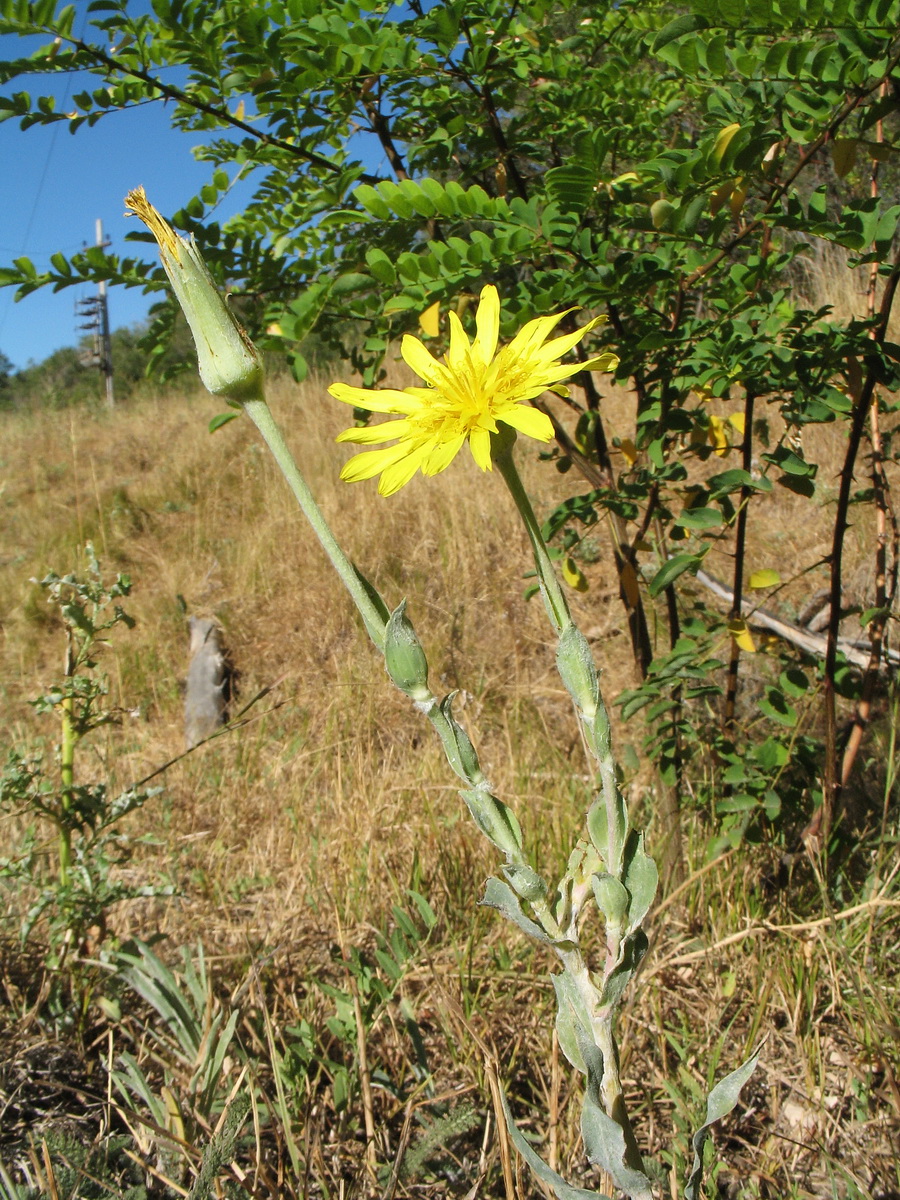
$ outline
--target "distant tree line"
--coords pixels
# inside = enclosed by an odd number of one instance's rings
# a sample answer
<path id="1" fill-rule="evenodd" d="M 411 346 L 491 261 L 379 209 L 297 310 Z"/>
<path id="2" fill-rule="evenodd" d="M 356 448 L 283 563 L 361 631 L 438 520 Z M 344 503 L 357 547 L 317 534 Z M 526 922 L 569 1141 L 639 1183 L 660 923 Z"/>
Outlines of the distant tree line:
<path id="1" fill-rule="evenodd" d="M 8 356 L 0 350 L 0 411 L 17 411 L 25 409 L 57 409 L 77 405 L 92 406 L 105 404 L 105 391 L 102 373 L 93 365 L 85 365 L 92 349 L 92 339 L 86 336 L 78 345 L 59 349 L 43 360 L 17 371 Z M 111 335 L 113 370 L 116 402 L 125 402 L 147 392 L 156 394 L 184 387 L 186 382 L 179 377 L 187 371 L 193 386 L 196 358 L 189 331 L 183 322 L 178 322 L 165 353 L 152 361 L 152 373 L 148 373 L 149 358 L 146 344 L 150 323 L 142 322 L 115 330 Z M 304 349 L 313 366 L 325 366 L 326 355 L 318 338 L 314 334 L 307 338 Z M 285 368 L 273 359 L 272 371 Z"/>

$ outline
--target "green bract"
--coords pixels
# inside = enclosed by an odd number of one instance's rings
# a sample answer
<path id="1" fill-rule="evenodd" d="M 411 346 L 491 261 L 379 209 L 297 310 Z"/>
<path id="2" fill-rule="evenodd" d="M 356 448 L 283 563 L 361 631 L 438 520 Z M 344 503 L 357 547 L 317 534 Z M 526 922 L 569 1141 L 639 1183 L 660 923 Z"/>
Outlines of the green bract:
<path id="1" fill-rule="evenodd" d="M 261 357 L 218 290 L 193 240 L 180 237 L 147 200 L 143 188 L 136 188 L 126 198 L 126 206 L 148 226 L 158 243 L 161 260 L 192 333 L 197 351 L 199 373 L 204 384 L 210 392 L 236 404 L 249 400 L 263 398 L 264 373 Z"/>

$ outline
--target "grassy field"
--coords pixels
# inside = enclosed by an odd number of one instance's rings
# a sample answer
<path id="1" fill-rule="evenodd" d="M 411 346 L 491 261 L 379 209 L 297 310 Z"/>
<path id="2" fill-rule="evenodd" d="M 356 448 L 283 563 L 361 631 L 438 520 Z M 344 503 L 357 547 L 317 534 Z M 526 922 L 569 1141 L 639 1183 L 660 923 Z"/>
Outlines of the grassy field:
<path id="1" fill-rule="evenodd" d="M 116 938 L 151 940 L 193 1005 L 194 1051 L 126 987 L 84 982 L 69 998 L 81 1012 L 47 1014 L 40 931 L 24 950 L 16 939 L 25 896 L 6 888 L 0 1083 L 0 1189 L 29 1179 L 39 1195 L 186 1195 L 215 1127 L 226 1144 L 234 1098 L 253 1091 L 252 1114 L 239 1142 L 223 1145 L 216 1195 L 540 1197 L 497 1122 L 496 1083 L 508 1088 L 525 1132 L 570 1180 L 598 1185 L 584 1164 L 573 1096 L 580 1079 L 560 1055 L 552 1033 L 551 961 L 477 902 L 495 858 L 468 820 L 435 738 L 387 677 L 248 421 L 206 433 L 216 402 L 203 394 L 88 416 L 82 411 L 3 415 L 0 551 L 0 712 L 11 743 L 54 740 L 54 727 L 25 703 L 58 674 L 64 644 L 34 577 L 78 566 L 79 547 L 91 539 L 106 570 L 131 575 L 134 630 L 117 630 L 102 659 L 121 718 L 82 749 L 79 771 L 126 785 L 181 754 L 187 613 L 217 619 L 239 674 L 237 710 L 261 693 L 241 726 L 176 762 L 157 780 L 165 790 L 128 820 L 135 843 L 128 878 L 172 883 L 176 895 L 128 901 L 109 916 Z M 771 843 L 706 861 L 710 817 L 684 797 L 688 880 L 661 900 L 650 922 L 652 947 L 622 1019 L 623 1068 L 642 1146 L 674 1175 L 661 1175 L 660 1194 L 676 1196 L 706 1089 L 766 1038 L 761 1065 L 734 1116 L 715 1134 L 717 1168 L 708 1194 L 732 1197 L 900 1197 L 895 709 L 885 696 L 873 722 L 859 784 L 859 837 L 837 893 L 802 856 L 787 886 L 774 886 L 784 848 Z M 462 460 L 436 482 L 418 479 L 389 501 L 336 480 L 345 452 L 332 441 L 350 415 L 316 384 L 276 383 L 271 402 L 339 540 L 394 605 L 405 596 L 432 665 L 435 691 L 461 690 L 458 706 L 498 794 L 513 802 L 541 865 L 561 872 L 588 803 L 590 776 L 538 603 L 523 599 L 529 547 L 501 484 Z M 830 489 L 841 448 L 820 430 L 821 520 L 789 492 L 777 497 L 747 556 L 752 566 L 814 563 L 827 549 Z M 608 700 L 634 682 L 630 648 L 603 532 L 593 561 L 583 565 L 590 587 L 571 601 L 593 646 Z M 653 774 L 638 761 L 644 727 L 640 716 L 616 732 L 618 747 L 633 746 L 627 779 L 635 823 L 660 844 Z M 581 486 L 525 452 L 521 467 L 540 516 Z M 104 1067 L 131 1053 L 159 1107 L 122 1102 Z M 236 1011 L 236 1029 L 202 1103 L 196 1081 L 223 1014 Z M 848 537 L 849 587 L 866 597 L 871 530 L 860 520 Z M 814 569 L 778 597 L 790 618 L 817 585 Z M 612 397 L 612 433 L 630 437 L 628 397 Z M 25 818 L 4 817 L 3 844 L 15 846 Z M 98 935 L 82 956 L 103 957 Z M 109 1132 L 125 1138 L 113 1154 Z"/>

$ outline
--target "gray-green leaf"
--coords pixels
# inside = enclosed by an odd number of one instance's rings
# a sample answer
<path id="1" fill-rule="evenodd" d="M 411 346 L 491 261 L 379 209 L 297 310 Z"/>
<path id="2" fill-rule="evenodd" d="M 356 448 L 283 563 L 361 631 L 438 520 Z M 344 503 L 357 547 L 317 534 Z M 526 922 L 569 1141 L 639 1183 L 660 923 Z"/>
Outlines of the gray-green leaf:
<path id="1" fill-rule="evenodd" d="M 733 1110 L 739 1099 L 741 1091 L 757 1066 L 760 1051 L 757 1051 L 750 1059 L 718 1083 L 709 1094 L 705 1122 L 693 1137 L 694 1159 L 693 1166 L 684 1191 L 685 1200 L 698 1200 L 700 1184 L 703 1172 L 703 1147 L 711 1125 L 725 1116 Z"/>
<path id="2" fill-rule="evenodd" d="M 570 1185 L 539 1156 L 525 1138 L 515 1123 L 505 1095 L 501 1092 L 501 1101 L 509 1135 L 517 1150 L 537 1177 L 552 1188 L 558 1200 L 610 1200 L 604 1193 L 577 1188 Z"/>

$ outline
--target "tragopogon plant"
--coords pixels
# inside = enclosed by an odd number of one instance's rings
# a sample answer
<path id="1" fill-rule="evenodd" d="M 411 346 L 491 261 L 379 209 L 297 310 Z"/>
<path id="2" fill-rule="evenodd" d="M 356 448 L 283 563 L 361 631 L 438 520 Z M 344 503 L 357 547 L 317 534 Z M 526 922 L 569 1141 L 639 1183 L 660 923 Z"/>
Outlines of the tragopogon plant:
<path id="1" fill-rule="evenodd" d="M 503 855 L 502 876 L 489 879 L 483 900 L 557 954 L 562 970 L 554 976 L 559 1042 L 569 1060 L 586 1078 L 581 1127 L 586 1153 L 632 1200 L 651 1200 L 653 1193 L 627 1114 L 620 1079 L 615 1023 L 620 1000 L 648 947 L 643 925 L 657 889 L 657 870 L 640 834 L 631 827 L 617 780 L 608 719 L 588 641 L 574 623 L 512 456 L 517 432 L 548 441 L 553 433 L 549 419 L 524 403 L 548 389 L 564 390 L 563 381 L 580 369 L 611 369 L 617 358 L 608 351 L 568 367 L 559 360 L 590 333 L 597 321 L 548 341 L 565 312 L 529 321 L 510 344 L 498 350 L 500 301 L 493 286 L 483 288 L 472 343 L 452 312 L 450 345 L 443 363 L 434 359 L 416 338 L 405 336 L 401 349 L 406 362 L 425 380 L 425 387 L 375 391 L 334 384 L 334 396 L 370 411 L 393 414 L 398 420 L 372 428 L 353 428 L 340 438 L 363 445 L 392 440 L 396 445 L 355 455 L 344 468 L 343 477 L 354 481 L 380 474 L 379 491 L 386 496 L 400 489 L 420 469 L 425 476 L 441 473 L 466 442 L 481 469 L 498 468 L 530 537 L 544 605 L 557 641 L 557 667 L 575 706 L 588 748 L 596 763 L 598 787 L 588 806 L 586 837 L 577 840 L 562 879 L 551 885 L 531 866 L 516 813 L 491 791 L 471 740 L 452 714 L 452 695 L 440 699 L 429 689 L 427 660 L 402 602 L 393 612 L 347 559 L 321 515 L 267 406 L 260 359 L 217 292 L 192 242 L 178 237 L 138 190 L 129 194 L 127 205 L 147 224 L 159 242 L 163 264 L 194 333 L 202 379 L 211 390 L 245 412 L 257 426 L 357 607 L 374 644 L 384 655 L 388 675 L 435 727 L 451 767 L 466 785 L 460 793 L 477 825 Z M 709 1124 L 732 1109 L 757 1060 L 755 1056 L 712 1089 L 705 1122 L 694 1138 L 695 1159 L 684 1195 L 696 1200 L 702 1168 L 702 1146 Z M 563 1200 L 598 1195 L 570 1185 L 536 1154 L 504 1107 L 512 1141 L 537 1175 Z M 585 915 L 593 902 L 605 929 L 600 970 L 592 970 Z"/>

